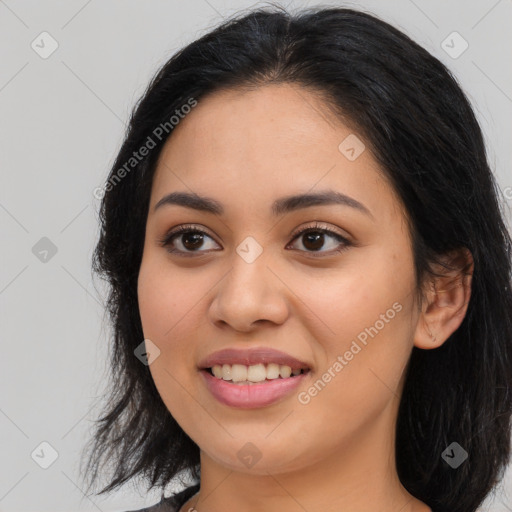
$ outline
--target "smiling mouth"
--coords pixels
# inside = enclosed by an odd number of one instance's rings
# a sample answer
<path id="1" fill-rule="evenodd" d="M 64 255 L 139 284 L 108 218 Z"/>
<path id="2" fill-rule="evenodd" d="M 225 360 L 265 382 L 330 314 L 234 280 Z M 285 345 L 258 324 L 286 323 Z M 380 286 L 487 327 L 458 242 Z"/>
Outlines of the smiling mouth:
<path id="1" fill-rule="evenodd" d="M 252 365 L 232 364 L 215 365 L 202 371 L 205 371 L 217 379 L 240 385 L 251 385 L 258 384 L 297 377 L 310 371 L 308 367 L 292 369 L 289 365 L 282 365 L 275 363 L 264 364 L 263 363 Z"/>
<path id="2" fill-rule="evenodd" d="M 200 371 L 204 384 L 214 398 L 223 405 L 240 409 L 255 409 L 269 406 L 291 396 L 294 392 L 306 379 L 310 378 L 311 369 L 291 357 L 291 366 L 274 362 L 257 363 L 252 365 L 240 364 L 205 364 Z"/>

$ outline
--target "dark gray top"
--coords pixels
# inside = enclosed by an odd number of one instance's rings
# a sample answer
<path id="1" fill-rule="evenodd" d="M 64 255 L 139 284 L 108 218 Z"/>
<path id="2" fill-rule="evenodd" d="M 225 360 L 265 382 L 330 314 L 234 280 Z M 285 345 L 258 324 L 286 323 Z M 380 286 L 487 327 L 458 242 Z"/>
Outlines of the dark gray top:
<path id="1" fill-rule="evenodd" d="M 200 484 L 196 484 L 198 485 L 191 486 L 176 494 L 166 498 L 164 496 L 160 502 L 152 506 L 134 511 L 126 511 L 129 512 L 177 512 L 183 505 L 187 500 L 199 491 Z"/>
<path id="2" fill-rule="evenodd" d="M 185 489 L 179 493 L 167 498 L 163 498 L 160 502 L 148 508 L 141 509 L 134 511 L 126 511 L 129 512 L 178 512 L 180 508 L 184 505 L 187 500 L 199 491 L 200 485 L 199 484 L 192 486 Z M 436 512 L 435 508 L 431 508 L 432 512 Z"/>

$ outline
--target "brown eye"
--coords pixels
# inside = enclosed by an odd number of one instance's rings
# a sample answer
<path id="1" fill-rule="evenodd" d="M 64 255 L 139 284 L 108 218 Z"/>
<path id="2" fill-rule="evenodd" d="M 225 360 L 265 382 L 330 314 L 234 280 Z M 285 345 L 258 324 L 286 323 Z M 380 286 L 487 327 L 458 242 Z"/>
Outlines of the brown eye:
<path id="1" fill-rule="evenodd" d="M 303 239 L 303 244 L 306 249 L 316 251 L 322 248 L 325 242 L 325 234 L 320 232 L 308 232 L 302 235 Z"/>
<path id="2" fill-rule="evenodd" d="M 166 248 L 171 253 L 181 255 L 195 255 L 192 253 L 202 254 L 207 251 L 199 249 L 211 249 L 206 242 L 208 239 L 213 241 L 213 238 L 204 231 L 195 227 L 185 226 L 181 226 L 177 229 L 173 230 L 160 240 L 160 245 Z"/>
<path id="3" fill-rule="evenodd" d="M 200 248 L 203 243 L 203 234 L 196 232 L 191 232 L 187 233 L 181 234 L 181 242 L 184 247 L 188 250 L 196 250 Z"/>
<path id="4" fill-rule="evenodd" d="M 309 253 L 318 253 L 321 255 L 328 255 L 334 253 L 341 252 L 348 249 L 352 245 L 348 240 L 332 230 L 317 225 L 312 227 L 306 227 L 294 235 L 294 240 L 300 240 L 304 249 L 299 249 Z M 321 250 L 326 244 L 331 247 L 326 250 Z M 329 244 L 329 238 L 331 241 Z"/>

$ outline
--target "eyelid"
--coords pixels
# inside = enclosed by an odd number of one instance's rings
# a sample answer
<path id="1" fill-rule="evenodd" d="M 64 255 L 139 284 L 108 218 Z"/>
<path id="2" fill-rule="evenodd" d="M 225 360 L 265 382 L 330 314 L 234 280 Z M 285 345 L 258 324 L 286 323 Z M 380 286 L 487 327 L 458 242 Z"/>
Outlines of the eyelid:
<path id="1" fill-rule="evenodd" d="M 341 234 L 337 231 L 327 225 L 323 224 L 315 220 L 313 225 L 308 225 L 297 228 L 293 233 L 291 242 L 285 247 L 287 248 L 302 236 L 308 233 L 314 232 L 318 232 L 337 240 L 338 243 L 335 249 L 333 249 L 326 251 L 310 251 L 298 250 L 304 257 L 317 259 L 328 258 L 344 252 L 350 248 L 356 245 L 351 239 L 352 238 Z"/>
<path id="2" fill-rule="evenodd" d="M 350 234 L 344 234 L 338 231 L 334 228 L 327 224 L 323 223 L 319 221 L 313 221 L 312 220 L 313 224 L 300 226 L 292 232 L 291 238 L 294 239 L 305 231 L 309 230 L 313 230 L 326 231 L 336 235 L 342 238 L 348 242 L 350 241 Z"/>
<path id="3" fill-rule="evenodd" d="M 203 226 L 196 224 L 183 224 L 176 227 L 172 228 L 165 232 L 165 234 L 157 240 L 159 244 L 163 247 L 165 247 L 170 244 L 172 238 L 176 237 L 182 233 L 191 232 L 198 232 L 202 233 L 206 235 L 212 239 L 217 243 L 214 236 Z M 207 251 L 198 251 L 197 255 L 201 253 L 205 254 Z M 174 251 L 173 254 L 180 254 L 182 251 Z M 191 250 L 187 253 L 192 255 L 194 254 Z"/>

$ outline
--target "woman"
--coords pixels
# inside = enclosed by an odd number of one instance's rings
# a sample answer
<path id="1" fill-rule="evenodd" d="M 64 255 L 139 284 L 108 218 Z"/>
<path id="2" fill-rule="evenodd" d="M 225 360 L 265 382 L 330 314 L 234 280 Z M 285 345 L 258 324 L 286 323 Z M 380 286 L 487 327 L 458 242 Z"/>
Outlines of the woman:
<path id="1" fill-rule="evenodd" d="M 111 394 L 95 434 L 85 473 L 93 485 L 106 462 L 114 469 L 105 493 L 140 475 L 162 490 L 162 502 L 146 510 L 217 512 L 223 510 L 474 512 L 501 478 L 509 459 L 512 373 L 511 241 L 500 210 L 497 184 L 487 164 L 482 134 L 468 101 L 445 66 L 402 33 L 371 15 L 348 9 L 309 9 L 293 16 L 278 8 L 254 11 L 227 22 L 174 55 L 156 75 L 134 111 L 126 138 L 106 184 L 94 268 L 110 282 L 109 310 L 114 328 Z M 172 498 L 164 498 L 163 489 L 174 478 L 190 478 L 193 484 Z"/>

